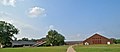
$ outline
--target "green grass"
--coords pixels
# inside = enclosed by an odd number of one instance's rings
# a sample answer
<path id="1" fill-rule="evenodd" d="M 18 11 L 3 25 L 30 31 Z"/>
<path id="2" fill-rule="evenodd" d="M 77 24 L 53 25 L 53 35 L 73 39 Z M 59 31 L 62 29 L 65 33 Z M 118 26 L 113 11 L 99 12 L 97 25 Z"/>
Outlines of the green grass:
<path id="1" fill-rule="evenodd" d="M 0 49 L 0 52 L 66 52 L 66 51 L 68 47 L 69 46 L 57 46 L 53 47 L 39 47 L 27 48 L 4 48 Z"/>
<path id="2" fill-rule="evenodd" d="M 76 51 L 77 52 L 120 52 L 120 44 L 116 45 L 114 44 L 112 45 L 87 45 L 89 46 L 82 45 L 76 46 L 74 47 Z"/>

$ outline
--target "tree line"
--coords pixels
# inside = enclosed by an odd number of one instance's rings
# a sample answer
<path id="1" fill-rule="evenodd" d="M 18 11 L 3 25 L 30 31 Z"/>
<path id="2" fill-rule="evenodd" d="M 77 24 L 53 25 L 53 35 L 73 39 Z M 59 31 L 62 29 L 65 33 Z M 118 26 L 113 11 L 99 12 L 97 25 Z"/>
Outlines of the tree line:
<path id="1" fill-rule="evenodd" d="M 36 41 L 36 39 L 33 39 L 29 40 L 28 38 L 24 38 L 17 40 L 17 38 L 13 35 L 17 35 L 19 32 L 18 28 L 17 28 L 11 24 L 4 21 L 0 21 L 0 47 L 3 48 L 1 47 L 11 46 L 12 44 L 13 39 L 14 37 L 14 41 Z M 55 30 L 52 30 L 52 29 L 48 31 L 48 33 L 45 38 L 43 38 L 41 39 L 46 41 L 47 42 L 43 45 L 50 46 L 48 45 L 52 46 L 55 46 L 64 45 L 64 43 L 65 37 L 59 33 Z"/>
<path id="2" fill-rule="evenodd" d="M 48 30 L 48 35 L 46 35 L 46 37 L 39 39 L 33 39 L 29 40 L 29 39 L 24 37 L 24 38 L 17 40 L 20 41 L 33 41 L 42 40 L 47 42 L 43 45 L 46 46 L 55 46 L 64 45 L 65 44 L 64 39 L 65 41 L 65 37 L 59 33 L 55 30 L 50 30 L 49 32 Z"/>
<path id="3" fill-rule="evenodd" d="M 111 38 L 111 40 L 112 40 L 114 44 L 120 44 L 120 39 Z"/>

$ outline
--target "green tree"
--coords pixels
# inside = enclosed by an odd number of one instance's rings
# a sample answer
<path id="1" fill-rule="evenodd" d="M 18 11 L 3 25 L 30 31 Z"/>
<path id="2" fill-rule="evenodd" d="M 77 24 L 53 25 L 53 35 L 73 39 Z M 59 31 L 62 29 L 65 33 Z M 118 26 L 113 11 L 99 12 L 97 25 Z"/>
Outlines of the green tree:
<path id="1" fill-rule="evenodd" d="M 24 37 L 23 39 L 22 37 L 22 41 L 29 41 L 29 39 Z"/>
<path id="2" fill-rule="evenodd" d="M 119 44 L 120 44 L 120 39 L 116 39 L 116 43 Z"/>
<path id="3" fill-rule="evenodd" d="M 46 40 L 48 45 L 55 46 L 64 45 L 64 43 L 65 37 L 57 32 L 56 30 L 50 30 L 49 32 L 48 30 L 48 35 L 46 36 Z"/>
<path id="4" fill-rule="evenodd" d="M 5 45 L 6 46 L 11 45 L 12 37 L 14 37 L 15 34 L 18 34 L 19 30 L 16 28 L 14 28 L 16 27 L 11 24 L 4 21 L 0 21 L 0 43 L 1 45 Z"/>
<path id="5" fill-rule="evenodd" d="M 117 44 L 117 39 L 113 38 L 109 39 L 112 40 L 114 44 Z"/>
<path id="6" fill-rule="evenodd" d="M 35 41 L 37 40 L 32 38 L 30 41 Z"/>

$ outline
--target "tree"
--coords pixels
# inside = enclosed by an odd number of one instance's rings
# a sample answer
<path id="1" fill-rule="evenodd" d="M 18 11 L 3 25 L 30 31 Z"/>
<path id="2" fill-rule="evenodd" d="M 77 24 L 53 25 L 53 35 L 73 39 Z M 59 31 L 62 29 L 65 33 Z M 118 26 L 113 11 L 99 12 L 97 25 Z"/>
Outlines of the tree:
<path id="1" fill-rule="evenodd" d="M 116 39 L 116 43 L 119 44 L 120 44 L 120 39 Z"/>
<path id="2" fill-rule="evenodd" d="M 117 43 L 116 41 L 118 40 L 114 38 L 110 38 L 110 40 L 112 40 L 114 44 L 118 44 Z"/>
<path id="3" fill-rule="evenodd" d="M 50 30 L 49 32 L 48 30 L 48 35 L 46 37 L 46 41 L 48 45 L 55 46 L 63 45 L 64 43 L 65 37 L 57 32 L 56 30 Z"/>
<path id="4" fill-rule="evenodd" d="M 4 21 L 0 21 L 0 43 L 2 48 L 2 45 L 6 46 L 11 45 L 11 41 L 13 40 L 12 37 L 14 37 L 15 34 L 18 34 L 19 30 L 16 28 L 14 28 L 16 27 L 11 24 Z"/>
<path id="5" fill-rule="evenodd" d="M 32 38 L 30 41 L 35 41 L 37 40 Z"/>
<path id="6" fill-rule="evenodd" d="M 24 37 L 23 39 L 22 37 L 22 41 L 29 41 L 29 39 Z"/>
<path id="7" fill-rule="evenodd" d="M 17 41 L 17 39 L 18 38 L 14 37 L 14 41 Z"/>

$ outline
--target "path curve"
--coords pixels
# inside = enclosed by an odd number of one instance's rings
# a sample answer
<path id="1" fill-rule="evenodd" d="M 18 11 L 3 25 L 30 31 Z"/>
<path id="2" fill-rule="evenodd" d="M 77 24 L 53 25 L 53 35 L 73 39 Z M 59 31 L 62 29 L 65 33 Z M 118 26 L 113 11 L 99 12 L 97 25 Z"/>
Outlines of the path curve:
<path id="1" fill-rule="evenodd" d="M 71 47 L 70 45 L 67 49 L 67 52 L 76 52 L 73 48 L 73 44 Z"/>

